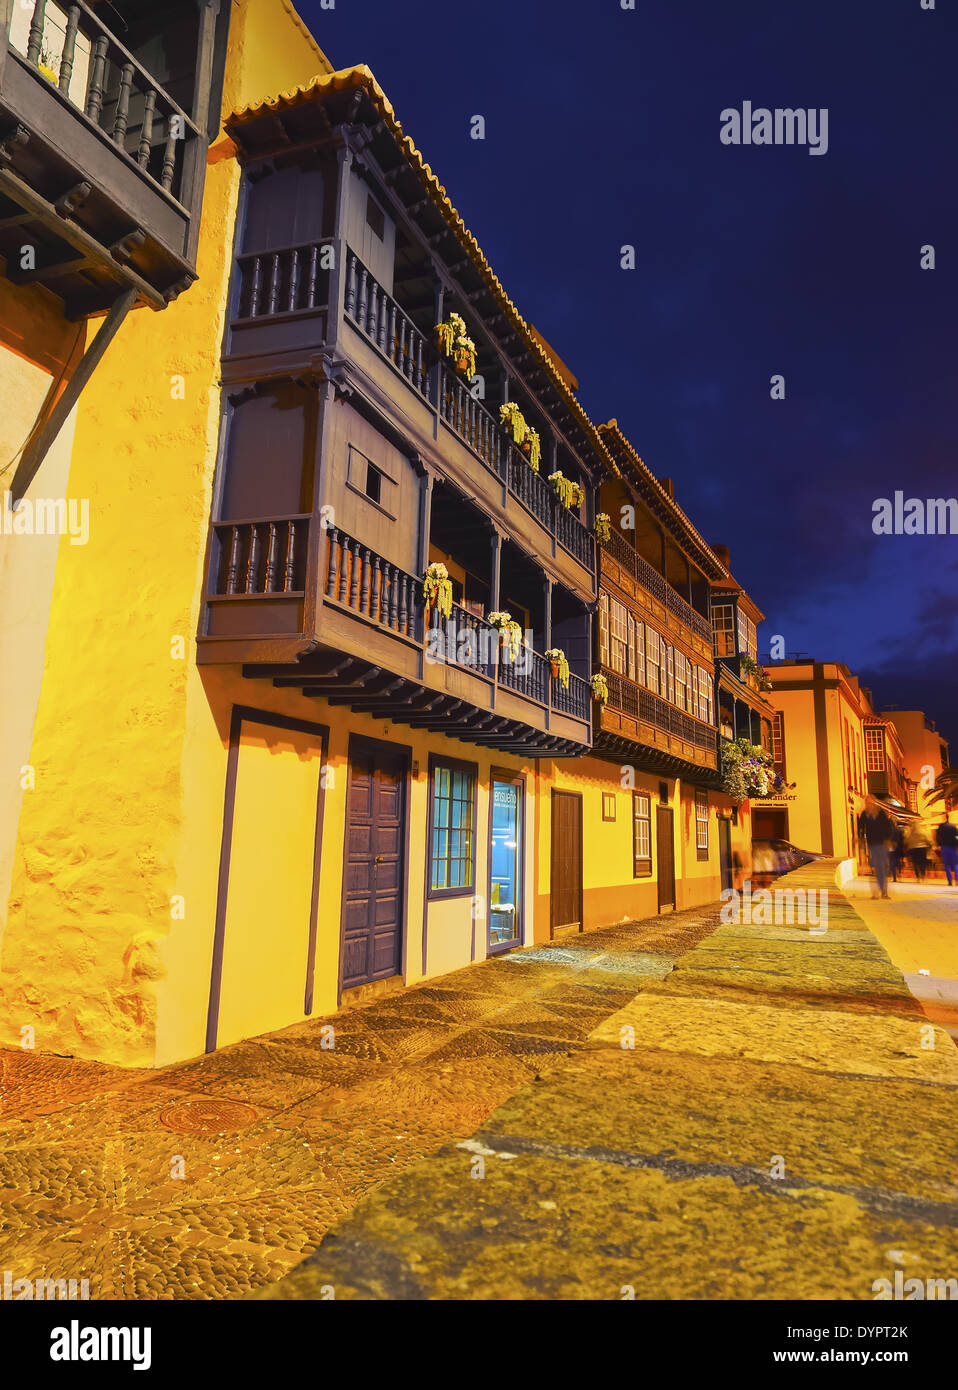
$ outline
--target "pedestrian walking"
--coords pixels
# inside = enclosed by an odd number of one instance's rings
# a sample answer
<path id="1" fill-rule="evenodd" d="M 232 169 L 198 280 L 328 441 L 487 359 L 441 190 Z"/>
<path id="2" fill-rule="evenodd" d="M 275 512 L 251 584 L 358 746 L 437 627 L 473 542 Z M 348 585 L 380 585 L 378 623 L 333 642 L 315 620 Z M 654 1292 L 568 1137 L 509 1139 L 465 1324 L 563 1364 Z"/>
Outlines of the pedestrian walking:
<path id="1" fill-rule="evenodd" d="M 889 863 L 892 881 L 897 882 L 903 866 L 904 854 L 903 833 L 901 827 L 896 825 L 893 846 L 890 851 Z"/>
<path id="2" fill-rule="evenodd" d="M 887 889 L 890 848 L 894 845 L 896 828 L 895 823 L 872 794 L 865 798 L 865 807 L 859 819 L 859 834 L 867 844 L 870 861 L 875 872 L 876 886 L 871 896 L 889 898 Z"/>
<path id="3" fill-rule="evenodd" d="M 936 829 L 935 836 L 945 872 L 948 886 L 952 886 L 953 882 L 958 884 L 958 826 L 951 822 L 948 816 Z"/>
<path id="4" fill-rule="evenodd" d="M 909 824 L 904 835 L 904 848 L 914 868 L 917 881 L 922 883 L 926 877 L 928 853 L 932 845 L 932 840 L 920 822 L 914 821 Z"/>

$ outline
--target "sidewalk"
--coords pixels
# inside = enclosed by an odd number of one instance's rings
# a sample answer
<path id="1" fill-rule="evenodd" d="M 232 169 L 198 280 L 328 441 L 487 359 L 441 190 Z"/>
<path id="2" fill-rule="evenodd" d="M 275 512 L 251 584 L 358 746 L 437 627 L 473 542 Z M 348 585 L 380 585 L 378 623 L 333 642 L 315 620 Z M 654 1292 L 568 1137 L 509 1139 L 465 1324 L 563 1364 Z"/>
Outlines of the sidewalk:
<path id="1" fill-rule="evenodd" d="M 868 927 L 877 937 L 896 966 L 900 969 L 911 992 L 921 1001 L 926 1014 L 958 1040 L 958 886 L 949 887 L 944 880 L 919 883 L 907 879 L 889 883 L 889 900 L 873 899 L 874 879 L 857 877 L 846 886 L 845 892 Z"/>
<path id="2" fill-rule="evenodd" d="M 218 1298 L 242 1295 L 295 1268 L 366 1194 L 452 1140 L 464 1139 L 518 1089 L 581 1050 L 590 1033 L 714 928 L 719 916 L 715 908 L 617 926 L 486 962 L 357 1008 L 154 1072 L 134 1072 L 24 1051 L 0 1049 L 0 1268 L 19 1278 L 88 1278 L 92 1298 Z M 332 1049 L 322 1030 L 327 1023 L 336 1030 Z"/>
<path id="3" fill-rule="evenodd" d="M 817 863 L 788 876 L 788 887 L 829 889 L 829 929 L 819 937 L 799 927 L 721 926 L 590 1032 L 584 1047 L 508 1099 L 465 1143 L 452 1143 L 383 1185 L 328 1234 L 318 1252 L 263 1297 L 362 1299 L 873 1299 L 875 1280 L 958 1275 L 958 1198 L 954 1138 L 958 1124 L 958 1053 L 946 1034 L 930 1025 L 852 901 L 834 889 L 834 863 Z"/>

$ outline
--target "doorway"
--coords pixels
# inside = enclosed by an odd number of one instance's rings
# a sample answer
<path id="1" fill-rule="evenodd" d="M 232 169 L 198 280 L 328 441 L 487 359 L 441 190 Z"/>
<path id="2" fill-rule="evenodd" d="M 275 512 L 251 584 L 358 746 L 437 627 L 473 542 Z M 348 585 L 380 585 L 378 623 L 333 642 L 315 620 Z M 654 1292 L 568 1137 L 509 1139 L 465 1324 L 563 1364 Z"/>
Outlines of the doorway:
<path id="1" fill-rule="evenodd" d="M 721 884 L 722 891 L 733 888 L 733 870 L 731 840 L 731 820 L 726 818 L 719 818 L 718 822 L 719 852 Z"/>
<path id="2" fill-rule="evenodd" d="M 659 804 L 656 808 L 657 873 L 658 887 L 658 910 L 662 911 L 665 906 L 675 910 L 675 874 L 673 828 L 673 809 Z"/>
<path id="3" fill-rule="evenodd" d="M 488 949 L 490 954 L 518 944 L 522 938 L 523 922 L 522 908 L 524 885 L 523 864 L 523 801 L 524 779 L 518 776 L 493 772 L 491 778 L 489 881 Z"/>
<path id="4" fill-rule="evenodd" d="M 583 929 L 582 912 L 582 797 L 580 793 L 553 791 L 551 806 L 551 935 L 564 928 Z"/>
<path id="5" fill-rule="evenodd" d="M 406 787 L 409 764 L 409 750 L 355 736 L 350 738 L 344 858 L 340 984 L 343 990 L 401 974 L 406 868 Z"/>

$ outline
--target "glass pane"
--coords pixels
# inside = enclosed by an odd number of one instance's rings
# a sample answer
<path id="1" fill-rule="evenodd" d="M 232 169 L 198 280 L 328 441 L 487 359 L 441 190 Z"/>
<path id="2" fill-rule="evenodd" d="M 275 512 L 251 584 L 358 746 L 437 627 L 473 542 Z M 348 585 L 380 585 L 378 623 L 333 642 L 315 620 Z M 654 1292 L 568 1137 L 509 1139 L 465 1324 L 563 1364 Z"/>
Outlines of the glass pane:
<path id="1" fill-rule="evenodd" d="M 519 849 L 520 829 L 519 787 L 514 784 L 493 780 L 492 810 L 489 933 L 490 945 L 494 946 L 519 939 L 520 929 L 519 918 L 520 914 Z"/>

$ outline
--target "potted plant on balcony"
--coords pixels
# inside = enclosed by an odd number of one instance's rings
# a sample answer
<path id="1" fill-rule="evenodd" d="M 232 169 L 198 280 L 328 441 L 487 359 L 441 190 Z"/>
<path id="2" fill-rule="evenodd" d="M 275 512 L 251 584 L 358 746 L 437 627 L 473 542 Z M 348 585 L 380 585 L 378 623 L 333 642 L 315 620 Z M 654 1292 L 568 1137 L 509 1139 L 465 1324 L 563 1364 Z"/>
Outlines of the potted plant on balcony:
<path id="1" fill-rule="evenodd" d="M 521 447 L 527 435 L 529 429 L 521 410 L 516 402 L 509 401 L 502 404 L 499 410 L 500 423 L 504 426 L 516 444 Z"/>
<path id="2" fill-rule="evenodd" d="M 527 425 L 525 438 L 521 446 L 523 453 L 527 455 L 530 467 L 538 474 L 541 457 L 541 441 L 538 431 Z"/>
<path id="3" fill-rule="evenodd" d="M 740 803 L 752 797 L 765 797 L 773 794 L 785 787 L 784 778 L 775 770 L 772 756 L 757 745 L 753 745 L 745 736 L 722 744 L 721 753 L 723 773 L 723 789 L 733 802 Z"/>
<path id="4" fill-rule="evenodd" d="M 425 602 L 427 619 L 433 607 L 447 620 L 451 615 L 452 601 L 452 584 L 446 567 L 443 563 L 433 562 L 427 568 L 423 583 L 423 594 Z"/>
<path id="5" fill-rule="evenodd" d="M 604 543 L 611 539 L 611 520 L 609 514 L 599 512 L 596 514 L 593 525 L 594 532 L 600 543 Z"/>
<path id="6" fill-rule="evenodd" d="M 598 703 L 603 704 L 607 702 L 609 694 L 608 684 L 605 677 L 600 673 L 596 673 L 591 677 L 590 684 L 592 699 Z"/>
<path id="7" fill-rule="evenodd" d="M 503 637 L 508 637 L 510 662 L 516 662 L 520 648 L 522 637 L 522 629 L 519 623 L 513 619 L 509 611 L 494 611 L 489 614 L 487 621 L 500 632 L 500 642 Z"/>
<path id="8" fill-rule="evenodd" d="M 584 497 L 583 489 L 578 483 L 565 477 L 559 470 L 548 476 L 550 481 L 563 507 L 569 510 L 576 510 L 581 504 Z"/>
<path id="9" fill-rule="evenodd" d="M 453 359 L 457 371 L 470 378 L 476 374 L 476 344 L 467 334 L 465 322 L 459 313 L 452 312 L 448 319 L 436 325 L 437 344 L 440 352 Z"/>
<path id="10" fill-rule="evenodd" d="M 766 671 L 747 653 L 741 657 L 741 668 L 747 677 L 752 677 L 756 682 L 759 690 L 765 692 L 771 691 L 773 687 L 771 679 Z"/>
<path id="11" fill-rule="evenodd" d="M 550 663 L 552 679 L 559 679 L 562 688 L 568 691 L 570 673 L 569 664 L 563 649 L 557 648 L 550 648 L 543 654 Z"/>
<path id="12" fill-rule="evenodd" d="M 43 44 L 37 59 L 37 70 L 54 86 L 58 85 L 58 74 L 53 65 L 56 59 Z"/>

